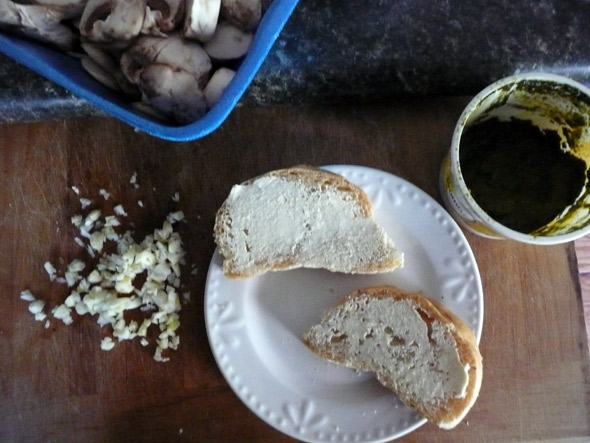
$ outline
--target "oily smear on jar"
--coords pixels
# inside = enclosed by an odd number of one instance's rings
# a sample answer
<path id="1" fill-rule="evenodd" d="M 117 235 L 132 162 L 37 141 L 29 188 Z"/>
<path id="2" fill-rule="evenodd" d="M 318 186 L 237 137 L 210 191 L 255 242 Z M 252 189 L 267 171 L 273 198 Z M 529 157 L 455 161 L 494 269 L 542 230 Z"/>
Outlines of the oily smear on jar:
<path id="1" fill-rule="evenodd" d="M 569 206 L 573 204 L 584 188 L 586 175 L 586 162 L 561 148 L 559 135 L 554 131 L 540 129 L 527 120 L 513 119 L 503 121 L 494 117 L 467 127 L 462 136 L 460 148 L 460 159 L 461 171 L 467 186 L 475 200 L 484 211 L 494 219 L 505 226 L 523 233 L 531 233 L 551 222 Z"/>

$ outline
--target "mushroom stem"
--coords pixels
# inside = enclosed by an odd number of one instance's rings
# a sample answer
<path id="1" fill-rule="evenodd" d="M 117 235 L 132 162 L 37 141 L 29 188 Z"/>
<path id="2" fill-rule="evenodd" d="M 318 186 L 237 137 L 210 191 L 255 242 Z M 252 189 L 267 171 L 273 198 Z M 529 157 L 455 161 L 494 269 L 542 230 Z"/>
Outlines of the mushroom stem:
<path id="1" fill-rule="evenodd" d="M 211 39 L 215 31 L 218 20 L 220 10 L 221 0 L 187 0 L 187 8 L 183 31 L 185 37 L 195 39 L 201 42 L 205 42 Z"/>

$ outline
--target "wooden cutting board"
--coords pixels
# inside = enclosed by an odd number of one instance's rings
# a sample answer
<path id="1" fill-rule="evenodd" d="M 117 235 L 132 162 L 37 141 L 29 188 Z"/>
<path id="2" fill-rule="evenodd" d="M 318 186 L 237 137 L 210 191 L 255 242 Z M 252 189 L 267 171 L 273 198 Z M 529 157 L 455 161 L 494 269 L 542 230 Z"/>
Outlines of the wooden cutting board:
<path id="1" fill-rule="evenodd" d="M 212 230 L 215 213 L 232 185 L 272 169 L 299 164 L 356 164 L 382 169 L 407 179 L 440 201 L 437 184 L 439 166 L 449 145 L 454 125 L 468 98 L 437 98 L 402 101 L 375 106 L 238 108 L 218 131 L 203 140 L 185 143 L 168 143 L 140 133 L 113 119 L 86 119 L 0 126 L 0 314 L 0 441 L 125 441 L 293 441 L 254 415 L 229 388 L 211 354 L 204 325 L 203 294 L 207 269 L 214 250 Z M 442 431 L 428 423 L 401 441 L 492 441 L 499 442 L 551 440 L 582 441 L 590 440 L 590 362 L 584 327 L 576 260 L 572 244 L 547 247 L 528 246 L 507 241 L 491 241 L 466 233 L 480 269 L 485 297 L 484 325 L 481 348 L 484 359 L 484 379 L 480 397 L 465 421 L 452 431 Z M 100 339 L 106 334 L 91 317 L 76 318 L 70 327 L 52 319 L 49 329 L 35 321 L 18 295 L 25 287 L 52 306 L 62 302 L 67 292 L 63 285 L 49 281 L 42 263 L 50 260 L 59 270 L 83 252 L 73 240 L 77 233 L 69 218 L 80 211 L 80 196 L 87 197 L 106 211 L 121 203 L 138 236 L 153 231 L 171 210 L 183 209 L 187 222 L 180 227 L 188 259 L 182 280 L 192 299 L 181 311 L 180 348 L 166 364 L 153 361 L 153 347 L 142 348 L 137 341 L 122 343 L 109 352 L 100 350 Z M 98 190 L 105 189 L 112 195 L 105 202 Z M 138 189 L 128 181 L 137 172 Z M 178 191 L 181 200 L 175 203 L 171 197 Z"/>

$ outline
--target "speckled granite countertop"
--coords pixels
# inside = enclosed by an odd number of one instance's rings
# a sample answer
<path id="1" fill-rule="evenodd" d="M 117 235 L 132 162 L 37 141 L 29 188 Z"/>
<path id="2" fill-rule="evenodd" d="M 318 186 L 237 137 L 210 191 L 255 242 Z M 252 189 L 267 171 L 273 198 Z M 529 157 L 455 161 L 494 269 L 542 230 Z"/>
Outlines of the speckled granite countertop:
<path id="1" fill-rule="evenodd" d="M 261 105 L 279 103 L 334 102 L 350 100 L 385 100 L 397 95 L 471 95 L 497 79 L 518 71 L 538 70 L 566 75 L 590 85 L 590 0 L 370 0 L 366 2 L 351 0 L 301 0 L 291 18 L 241 101 L 240 105 Z M 0 123 L 103 114 L 100 110 L 0 54 Z"/>

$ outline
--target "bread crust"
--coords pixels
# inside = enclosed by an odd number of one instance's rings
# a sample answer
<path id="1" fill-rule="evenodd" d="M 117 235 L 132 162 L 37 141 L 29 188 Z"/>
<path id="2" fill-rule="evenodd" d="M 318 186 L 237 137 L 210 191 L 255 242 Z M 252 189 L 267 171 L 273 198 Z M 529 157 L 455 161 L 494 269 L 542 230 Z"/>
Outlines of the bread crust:
<path id="1" fill-rule="evenodd" d="M 373 207 L 371 201 L 363 190 L 350 182 L 341 175 L 307 165 L 300 165 L 293 167 L 271 171 L 253 178 L 241 183 L 242 186 L 247 186 L 252 184 L 257 180 L 263 177 L 278 177 L 288 181 L 294 181 L 312 187 L 318 187 L 322 190 L 330 188 L 349 195 L 358 205 L 361 215 L 365 218 L 373 218 Z M 226 233 L 227 221 L 231 219 L 231 209 L 227 198 L 217 211 L 214 228 L 214 236 L 224 260 L 223 265 L 224 274 L 230 278 L 246 278 L 261 274 L 267 271 L 289 270 L 300 266 L 295 257 L 288 257 L 281 261 L 271 263 L 261 262 L 256 263 L 255 269 L 245 270 L 234 267 L 231 260 L 232 252 L 223 240 Z M 389 271 L 404 264 L 402 255 L 377 263 L 368 263 L 364 269 L 359 268 L 356 273 L 372 273 Z"/>
<path id="2" fill-rule="evenodd" d="M 343 305 L 352 299 L 364 296 L 372 297 L 376 299 L 411 300 L 425 322 L 430 322 L 438 321 L 447 327 L 455 342 L 460 361 L 464 365 L 469 365 L 468 374 L 468 382 L 464 398 L 449 397 L 435 408 L 430 405 L 426 405 L 397 391 L 393 382 L 382 374 L 375 373 L 375 375 L 382 384 L 396 393 L 402 401 L 433 423 L 444 429 L 451 429 L 461 422 L 476 401 L 481 387 L 483 372 L 482 358 L 474 335 L 470 328 L 458 317 L 447 308 L 437 301 L 427 298 L 420 293 L 410 293 L 389 285 L 360 289 L 346 296 L 338 305 Z M 315 353 L 328 360 L 349 366 L 342 355 L 332 352 L 328 349 L 317 347 L 306 333 L 302 341 Z M 329 315 L 329 309 L 322 318 Z M 356 368 L 355 369 L 366 370 L 366 368 Z"/>

